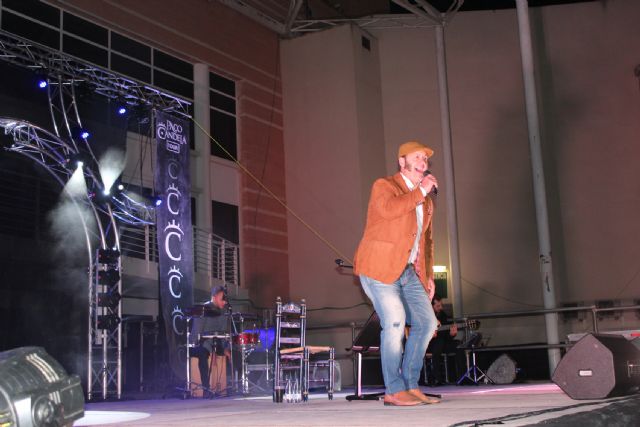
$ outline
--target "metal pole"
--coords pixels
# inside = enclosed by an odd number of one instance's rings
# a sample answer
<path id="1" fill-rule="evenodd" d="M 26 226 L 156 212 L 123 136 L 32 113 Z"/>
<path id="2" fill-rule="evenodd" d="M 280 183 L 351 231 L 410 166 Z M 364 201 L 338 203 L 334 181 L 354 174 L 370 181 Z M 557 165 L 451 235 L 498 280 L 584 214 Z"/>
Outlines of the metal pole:
<path id="1" fill-rule="evenodd" d="M 143 375 L 144 364 L 144 321 L 140 321 L 140 331 L 139 354 L 139 391 L 142 392 L 144 391 L 144 373 Z"/>
<path id="2" fill-rule="evenodd" d="M 529 21 L 527 0 L 516 0 L 517 12 L 525 94 L 525 98 L 533 178 L 533 183 L 536 213 L 539 250 L 539 258 L 542 282 L 543 302 L 546 309 L 556 308 L 556 300 L 554 287 L 548 218 L 545 184 L 543 166 L 538 115 L 530 25 Z M 545 317 L 547 344 L 559 344 L 558 313 L 547 313 Z M 560 359 L 560 351 L 556 349 L 549 349 L 548 354 L 549 367 L 552 374 Z"/>
<path id="3" fill-rule="evenodd" d="M 357 357 L 357 353 L 352 350 L 352 367 L 353 371 L 354 391 L 355 396 L 359 396 L 359 389 L 357 383 L 357 370 L 358 366 Z M 351 322 L 350 327 L 351 325 L 351 331 L 352 339 L 351 341 L 353 346 L 356 336 L 355 322 Z"/>
<path id="4" fill-rule="evenodd" d="M 445 47 L 444 32 L 444 26 L 442 24 L 435 27 L 436 39 L 436 49 L 439 91 L 443 155 L 445 178 L 445 196 L 447 215 L 447 225 L 449 249 L 450 273 L 453 295 L 453 317 L 462 316 L 463 310 L 459 248 L 454 172 L 449 103 Z"/>
<path id="5" fill-rule="evenodd" d="M 197 168 L 198 173 L 194 174 L 196 183 L 201 189 L 196 206 L 197 213 L 196 218 L 198 227 L 206 232 L 210 232 L 212 227 L 211 216 L 211 212 L 212 208 L 210 158 L 211 142 L 208 136 L 196 125 L 192 125 L 195 126 L 194 132 L 195 144 L 197 155 L 194 167 Z M 209 64 L 197 63 L 193 67 L 194 89 L 194 115 L 193 120 L 205 130 L 210 130 L 210 117 Z"/>

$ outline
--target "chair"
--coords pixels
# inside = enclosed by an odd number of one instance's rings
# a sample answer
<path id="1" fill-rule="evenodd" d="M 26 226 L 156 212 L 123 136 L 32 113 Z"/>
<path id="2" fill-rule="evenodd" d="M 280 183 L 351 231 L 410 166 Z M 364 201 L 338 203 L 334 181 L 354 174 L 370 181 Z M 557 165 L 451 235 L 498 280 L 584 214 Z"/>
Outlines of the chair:
<path id="1" fill-rule="evenodd" d="M 291 302 L 284 304 L 279 296 L 276 301 L 276 323 L 274 383 L 274 399 L 284 388 L 284 371 L 297 372 L 296 380 L 298 388 L 301 392 L 302 401 L 308 401 L 309 385 L 309 370 L 311 362 L 316 366 L 329 366 L 329 377 L 327 387 L 328 399 L 333 400 L 335 357 L 335 351 L 333 347 L 327 346 L 306 346 L 306 304 L 304 299 L 298 304 Z M 329 357 L 322 359 L 317 356 L 323 353 L 327 353 Z M 310 361 L 312 356 L 317 360 Z"/>
<path id="2" fill-rule="evenodd" d="M 434 363 L 442 362 L 442 368 L 444 372 L 444 384 L 450 384 L 450 380 L 449 371 L 450 368 L 449 363 L 449 359 L 453 358 L 454 365 L 453 368 L 455 373 L 456 364 L 455 362 L 456 352 L 449 352 L 447 353 L 441 353 L 441 361 L 434 360 L 432 353 L 426 353 L 423 362 L 423 381 L 425 385 L 429 385 L 436 381 L 433 372 L 433 367 Z"/>
<path id="3" fill-rule="evenodd" d="M 357 400 L 379 400 L 385 393 L 383 392 L 363 394 L 362 389 L 362 363 L 364 355 L 379 353 L 380 349 L 380 335 L 381 331 L 380 320 L 376 312 L 374 310 L 358 334 L 355 333 L 355 323 L 352 323 L 352 338 L 353 336 L 352 346 L 346 349 L 352 352 L 353 356 L 354 388 L 354 395 L 346 395 L 346 400 L 350 401 Z"/>

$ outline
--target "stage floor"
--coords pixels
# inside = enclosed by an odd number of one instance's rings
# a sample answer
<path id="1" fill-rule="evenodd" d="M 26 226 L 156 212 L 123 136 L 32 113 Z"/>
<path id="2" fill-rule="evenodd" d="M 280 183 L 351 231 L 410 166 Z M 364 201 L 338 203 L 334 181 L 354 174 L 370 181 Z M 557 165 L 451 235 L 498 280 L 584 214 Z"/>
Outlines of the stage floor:
<path id="1" fill-rule="evenodd" d="M 583 401 L 572 400 L 553 383 L 537 383 L 512 385 L 448 386 L 434 388 L 422 387 L 424 392 L 442 394 L 442 402 L 438 404 L 407 408 L 383 406 L 382 401 L 348 401 L 344 398 L 349 392 L 337 393 L 332 401 L 327 400 L 326 394 L 314 394 L 308 403 L 273 403 L 270 396 L 260 397 L 231 397 L 212 399 L 178 399 L 134 400 L 86 404 L 86 417 L 73 424 L 77 426 L 313 426 L 468 426 L 480 424 L 501 424 L 511 426 L 530 425 L 563 417 L 564 422 L 557 425 L 592 425 L 588 423 L 566 423 L 568 416 L 576 418 L 591 412 L 604 411 L 608 407 L 630 402 L 630 397 Z M 631 402 L 636 410 L 640 402 L 636 394 Z M 367 389 L 366 394 L 382 390 Z M 607 423 L 603 425 L 619 425 L 615 423 Z"/>

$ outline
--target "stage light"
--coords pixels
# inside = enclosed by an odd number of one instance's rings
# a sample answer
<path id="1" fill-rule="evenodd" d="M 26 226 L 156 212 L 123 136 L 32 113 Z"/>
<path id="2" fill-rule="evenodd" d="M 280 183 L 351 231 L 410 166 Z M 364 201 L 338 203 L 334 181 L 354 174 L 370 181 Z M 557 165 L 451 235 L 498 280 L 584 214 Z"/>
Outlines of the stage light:
<path id="1" fill-rule="evenodd" d="M 125 115 L 127 112 L 128 111 L 126 107 L 124 106 L 120 106 L 119 108 L 118 106 L 117 113 L 120 115 Z"/>
<path id="2" fill-rule="evenodd" d="M 99 293 L 97 303 L 98 307 L 106 307 L 111 310 L 115 310 L 121 300 L 121 296 L 119 292 L 115 291 L 107 291 L 109 292 Z"/>
<path id="3" fill-rule="evenodd" d="M 121 178 L 116 178 L 113 182 L 108 182 L 103 174 L 103 182 L 105 186 L 102 193 L 106 196 L 116 195 L 126 190 L 125 184 L 121 183 Z"/>
<path id="4" fill-rule="evenodd" d="M 0 353 L 0 426 L 32 426 L 36 427 L 53 426 L 71 426 L 73 422 L 84 415 L 84 399 L 80 377 L 76 375 L 69 376 L 62 366 L 40 347 L 22 347 Z"/>
<path id="5" fill-rule="evenodd" d="M 121 320 L 117 315 L 113 314 L 106 315 L 97 315 L 97 329 L 113 330 L 117 328 L 121 321 Z"/>
<path id="6" fill-rule="evenodd" d="M 120 276 L 119 271 L 113 268 L 105 270 L 99 270 L 97 273 L 97 278 L 98 284 L 104 286 L 108 287 L 112 287 L 120 281 Z"/>
<path id="7" fill-rule="evenodd" d="M 87 164 L 85 155 L 81 153 L 76 153 L 71 155 L 66 159 L 67 167 L 68 169 L 73 170 L 78 169 L 76 168 L 81 168 L 86 164 Z"/>
<path id="8" fill-rule="evenodd" d="M 47 88 L 49 82 L 47 74 L 45 73 L 40 72 L 40 73 L 35 74 L 35 81 L 38 87 L 38 88 L 43 89 Z"/>
<path id="9" fill-rule="evenodd" d="M 161 206 L 163 202 L 162 198 L 163 197 L 157 196 L 152 199 L 153 203 L 153 205 L 157 207 Z"/>
<path id="10" fill-rule="evenodd" d="M 71 135 L 73 138 L 82 139 L 87 139 L 91 136 L 90 132 L 86 129 L 82 128 L 78 126 L 72 126 L 71 129 Z"/>
<path id="11" fill-rule="evenodd" d="M 96 190 L 88 192 L 88 194 L 89 198 L 93 200 L 97 203 L 102 204 L 109 203 L 111 200 L 111 196 L 110 192 L 106 192 L 103 190 Z"/>
<path id="12" fill-rule="evenodd" d="M 117 265 L 121 254 L 117 249 L 99 249 L 97 253 L 97 262 L 101 264 L 108 265 Z"/>
<path id="13" fill-rule="evenodd" d="M 117 191 L 113 191 L 114 194 L 116 194 L 123 191 L 125 187 L 121 184 L 120 184 L 108 189 L 104 189 L 103 192 L 104 195 L 107 196 L 111 195 L 113 190 L 115 189 Z"/>

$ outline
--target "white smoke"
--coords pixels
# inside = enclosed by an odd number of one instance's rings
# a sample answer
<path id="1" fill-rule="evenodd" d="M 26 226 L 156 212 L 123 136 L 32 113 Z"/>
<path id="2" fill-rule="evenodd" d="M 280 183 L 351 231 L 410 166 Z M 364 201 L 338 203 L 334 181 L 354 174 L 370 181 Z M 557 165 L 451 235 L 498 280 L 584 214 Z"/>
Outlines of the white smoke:
<path id="1" fill-rule="evenodd" d="M 74 172 L 64 188 L 66 194 L 72 198 L 81 198 L 86 196 L 88 190 L 87 188 L 85 179 L 82 167 L 78 167 Z"/>
<path id="2" fill-rule="evenodd" d="M 80 195 L 78 188 L 84 186 L 77 183 L 72 183 L 77 174 L 75 173 L 67 185 L 56 207 L 50 211 L 48 216 L 51 235 L 54 242 L 54 256 L 60 263 L 61 270 L 73 270 L 78 266 L 78 260 L 82 260 L 79 264 L 84 267 L 82 271 L 85 278 L 89 253 L 87 235 L 91 241 L 93 236 L 97 235 L 97 228 L 93 212 L 86 200 L 86 185 Z M 82 176 L 82 185 L 85 180 Z M 68 265 L 63 265 L 68 261 Z"/>
<path id="3" fill-rule="evenodd" d="M 52 267 L 48 279 L 50 287 L 66 296 L 65 303 L 66 309 L 75 312 L 65 317 L 64 329 L 56 331 L 57 342 L 68 346 L 68 350 L 59 355 L 61 363 L 71 372 L 81 374 L 86 363 L 86 355 L 81 354 L 82 333 L 86 334 L 84 327 L 86 320 L 80 313 L 85 313 L 88 299 L 89 276 L 88 271 L 90 259 L 87 233 L 93 249 L 96 245 L 97 228 L 94 215 L 88 203 L 85 183 L 81 167 L 72 176 L 61 195 L 58 204 L 48 214 L 49 235 L 51 239 L 50 252 Z M 49 310 L 49 307 L 42 307 L 43 312 Z"/>
<path id="4" fill-rule="evenodd" d="M 124 169 L 126 159 L 125 152 L 117 149 L 109 148 L 98 161 L 100 175 L 102 178 L 105 192 L 109 192 L 115 181 L 121 174 Z"/>

